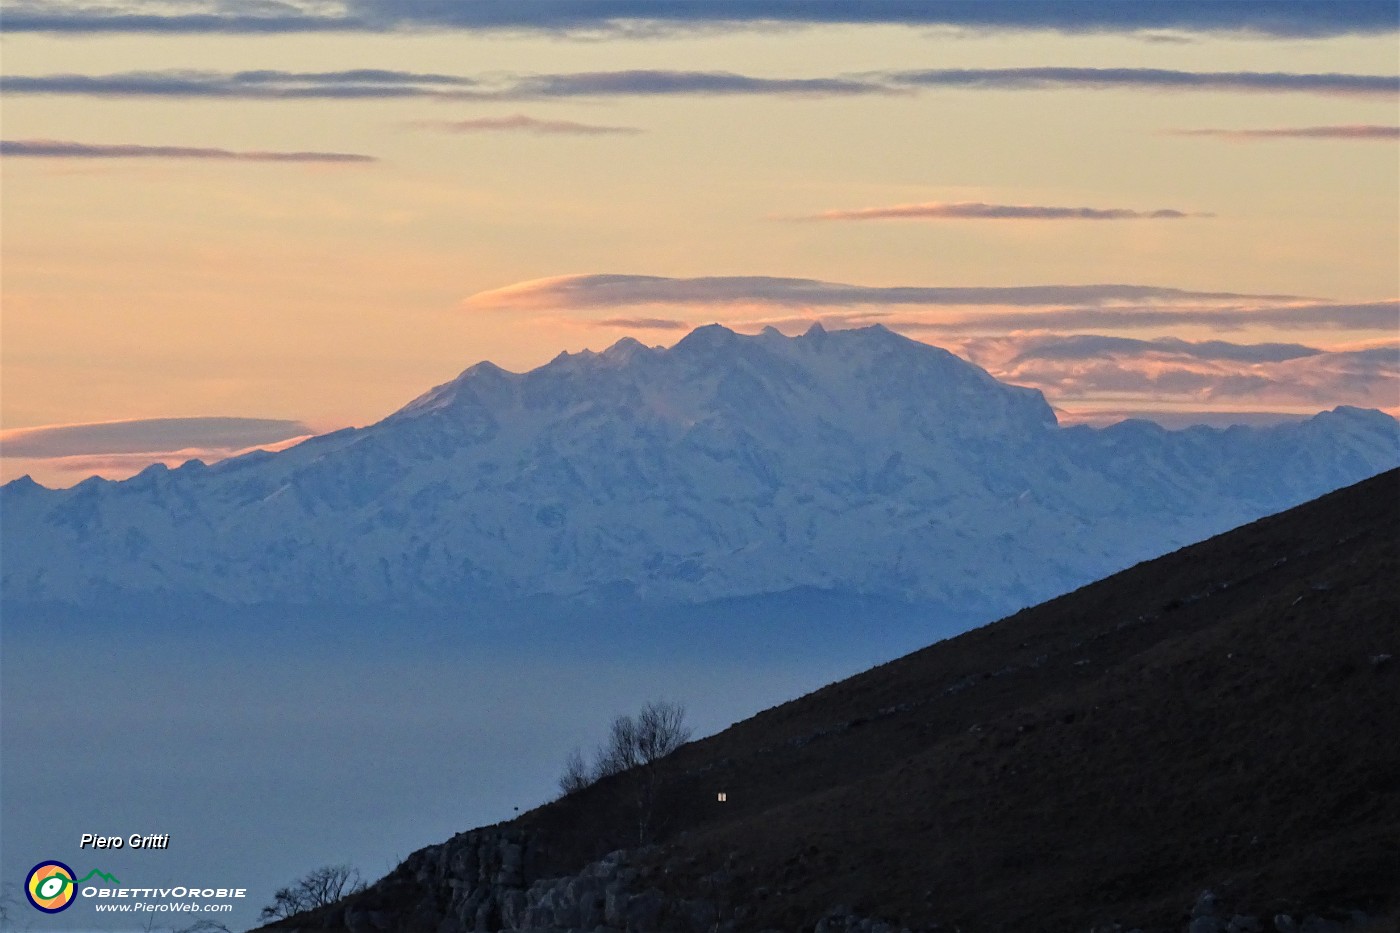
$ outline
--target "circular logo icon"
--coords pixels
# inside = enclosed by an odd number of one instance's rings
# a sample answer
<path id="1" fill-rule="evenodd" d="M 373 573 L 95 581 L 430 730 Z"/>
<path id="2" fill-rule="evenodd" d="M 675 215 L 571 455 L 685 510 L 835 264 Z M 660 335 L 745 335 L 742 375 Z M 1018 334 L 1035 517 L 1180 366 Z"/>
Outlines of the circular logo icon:
<path id="1" fill-rule="evenodd" d="M 65 864 L 54 860 L 49 860 L 40 863 L 33 867 L 26 878 L 25 891 L 29 903 L 38 910 L 47 913 L 57 913 L 70 906 L 76 895 L 75 876 L 71 868 Z"/>

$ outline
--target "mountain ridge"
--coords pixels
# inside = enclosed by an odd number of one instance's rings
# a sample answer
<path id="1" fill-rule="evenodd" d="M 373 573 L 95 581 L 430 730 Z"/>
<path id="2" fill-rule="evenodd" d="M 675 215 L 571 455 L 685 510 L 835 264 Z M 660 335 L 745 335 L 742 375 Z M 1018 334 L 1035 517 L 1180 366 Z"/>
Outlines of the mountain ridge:
<path id="1" fill-rule="evenodd" d="M 3 590 L 7 599 L 83 601 L 125 592 L 199 595 L 235 604 L 348 600 L 436 603 L 627 592 L 649 601 L 691 603 L 810 587 L 945 603 L 992 617 L 1400 463 L 1400 425 L 1383 413 L 1344 408 L 1274 428 L 1167 430 L 1135 421 L 1104 428 L 1061 427 L 1040 391 L 1006 384 L 952 353 L 876 327 L 785 337 L 772 329 L 751 337 L 708 324 L 665 350 L 625 339 L 603 351 L 566 354 L 523 374 L 480 362 L 370 426 L 319 436 L 277 453 L 257 452 L 209 466 L 153 467 L 124 482 L 89 480 L 67 491 L 16 483 L 4 487 Z"/>

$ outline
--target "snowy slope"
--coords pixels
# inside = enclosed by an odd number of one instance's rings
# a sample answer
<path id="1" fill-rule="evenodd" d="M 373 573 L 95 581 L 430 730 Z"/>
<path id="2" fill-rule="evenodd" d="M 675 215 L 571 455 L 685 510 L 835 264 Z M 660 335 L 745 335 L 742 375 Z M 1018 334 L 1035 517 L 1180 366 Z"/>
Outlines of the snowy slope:
<path id="1" fill-rule="evenodd" d="M 1132 564 L 1400 464 L 1400 425 L 1383 413 L 1345 408 L 1277 428 L 1168 431 L 1140 421 L 1104 429 L 1060 428 L 1039 392 L 1003 384 L 954 355 L 877 327 L 788 338 L 772 330 L 749 338 L 712 325 L 698 329 L 667 351 L 626 339 L 601 353 L 564 354 L 537 370 L 517 375 L 482 362 L 373 426 L 318 437 L 286 451 L 170 470 L 154 467 L 123 483 L 92 479 L 68 490 L 47 490 L 23 479 L 2 489 L 3 596 L 8 600 L 96 600 L 121 592 L 213 597 L 230 603 L 391 601 L 412 604 L 541 596 L 626 596 L 688 602 L 814 587 L 941 602 L 990 613 L 1030 604 Z"/>

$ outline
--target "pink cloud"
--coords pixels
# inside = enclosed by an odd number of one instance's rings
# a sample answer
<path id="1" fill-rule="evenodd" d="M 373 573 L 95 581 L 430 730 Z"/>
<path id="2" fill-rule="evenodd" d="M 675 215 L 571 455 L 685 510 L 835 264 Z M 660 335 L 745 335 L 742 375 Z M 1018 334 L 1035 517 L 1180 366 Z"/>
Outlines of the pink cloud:
<path id="1" fill-rule="evenodd" d="M 694 325 L 681 320 L 661 318 L 608 318 L 591 323 L 595 327 L 631 330 L 662 330 L 671 331 L 691 329 Z"/>
<path id="2" fill-rule="evenodd" d="M 1243 302 L 1297 302 L 1300 296 L 1206 291 L 1125 283 L 1051 284 L 1016 286 L 873 286 L 780 276 L 709 276 L 685 278 L 647 275 L 599 273 L 561 276 L 531 280 L 473 294 L 463 302 L 468 310 L 586 310 L 641 306 L 683 306 L 765 308 L 863 307 L 884 306 L 1052 308 L 1060 307 L 1093 308 L 1168 304 L 1206 306 Z"/>
<path id="3" fill-rule="evenodd" d="M 1188 212 L 1172 209 L 1138 210 L 1122 208 L 1063 207 L 1056 206 L 991 204 L 980 202 L 928 202 L 878 207 L 842 210 L 830 210 L 798 218 L 802 220 L 831 221 L 885 220 L 896 219 L 929 220 L 1101 220 L 1173 219 L 1212 217 L 1210 213 Z"/>
<path id="4" fill-rule="evenodd" d="M 1249 129 L 1182 129 L 1170 131 L 1170 135 L 1193 137 L 1208 137 L 1240 142 L 1286 139 L 1308 139 L 1370 141 L 1392 141 L 1400 139 L 1400 127 L 1367 124 Z"/>
<path id="5" fill-rule="evenodd" d="M 1131 419 L 1151 421 L 1167 429 L 1179 429 L 1197 425 L 1224 427 L 1235 425 L 1266 426 L 1285 422 L 1302 420 L 1309 416 L 1303 413 L 1262 410 L 1185 410 L 1142 408 L 1055 408 L 1057 419 L 1062 425 L 1083 424 L 1100 427 Z"/>
<path id="6" fill-rule="evenodd" d="M 158 462 L 172 468 L 193 459 L 210 463 L 258 450 L 283 450 L 319 433 L 302 421 L 227 417 L 183 418 L 136 419 L 70 424 L 56 424 L 0 431 L 0 471 L 7 480 L 27 472 L 46 485 L 64 485 L 93 474 L 114 480 L 129 477 Z"/>
<path id="7" fill-rule="evenodd" d="M 315 435 L 303 435 L 278 442 L 231 450 L 223 448 L 188 448 L 176 451 L 164 451 L 124 454 L 82 455 L 47 459 L 49 468 L 60 472 L 99 475 L 109 478 L 120 478 L 132 475 L 156 463 L 174 468 L 191 460 L 199 460 L 209 464 L 256 451 L 278 451 L 287 449 Z"/>
<path id="8" fill-rule="evenodd" d="M 1003 333 L 1026 330 L 1131 329 L 1159 329 L 1178 326 L 1199 326 L 1223 332 L 1236 331 L 1249 327 L 1288 330 L 1324 329 L 1393 332 L 1400 321 L 1400 301 L 1392 300 L 1341 304 L 1336 302 L 1247 304 L 1209 307 L 1201 304 L 1160 307 L 1073 307 L 1044 310 L 1008 309 L 956 317 L 891 319 L 886 323 L 894 329 L 946 334 Z"/>
<path id="9" fill-rule="evenodd" d="M 422 120 L 409 123 L 413 127 L 461 134 L 491 132 L 521 132 L 545 135 L 630 135 L 642 132 L 641 128 L 625 126 L 590 124 L 566 120 L 550 120 L 540 119 L 517 113 L 512 115 L 500 117 L 485 117 L 455 121 L 443 120 Z"/>
<path id="10" fill-rule="evenodd" d="M 36 459 L 62 458 L 72 456 L 145 454 L 173 456 L 173 452 L 194 449 L 230 452 L 280 442 L 314 433 L 304 422 L 281 419 L 226 417 L 178 417 L 44 425 L 0 431 L 0 457 Z"/>
<path id="11" fill-rule="evenodd" d="M 939 342 L 977 363 L 1002 380 L 1039 389 L 1055 402 L 1096 402 L 1101 406 L 1151 408 L 1171 404 L 1217 408 L 1222 405 L 1311 410 L 1343 404 L 1389 409 L 1400 405 L 1400 343 L 1393 341 L 1338 348 L 1313 348 L 1284 344 L 1229 344 L 1222 341 L 1187 342 L 1164 339 L 1140 342 L 1078 334 L 1074 353 L 1036 352 L 1065 344 L 1070 338 L 1039 333 L 993 337 L 976 337 Z"/>
<path id="12" fill-rule="evenodd" d="M 210 464 L 256 451 L 278 451 L 288 449 L 314 436 L 308 434 L 270 443 L 236 449 L 192 447 L 176 450 L 129 453 L 90 454 L 32 459 L 7 457 L 1 462 L 7 481 L 27 472 L 41 484 L 52 487 L 63 487 L 93 475 L 112 480 L 126 479 L 155 464 L 160 464 L 173 469 L 195 459 Z"/>

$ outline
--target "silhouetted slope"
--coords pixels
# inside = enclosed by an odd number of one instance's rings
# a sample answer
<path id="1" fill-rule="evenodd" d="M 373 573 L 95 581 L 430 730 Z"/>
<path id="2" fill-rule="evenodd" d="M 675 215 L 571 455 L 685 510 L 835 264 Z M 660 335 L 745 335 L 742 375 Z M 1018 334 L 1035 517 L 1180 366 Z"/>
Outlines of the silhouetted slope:
<path id="1" fill-rule="evenodd" d="M 1131 570 L 1067 596 L 820 691 L 688 749 L 676 766 L 691 767 L 692 758 L 732 761 L 691 782 L 697 801 L 710 786 L 727 788 L 730 804 L 676 815 L 694 834 L 681 848 L 707 866 L 739 852 L 733 895 L 767 884 L 774 893 L 757 904 L 765 922 L 787 929 L 816 919 L 812 911 L 844 902 L 907 924 L 952 923 L 967 929 L 1064 929 L 1093 920 L 1171 921 L 1203 886 L 1220 886 L 1255 913 L 1281 909 L 1289 899 L 1313 906 L 1361 906 L 1400 893 L 1400 664 L 1400 613 L 1396 541 L 1400 476 L 1393 473 Z"/>
<path id="2" fill-rule="evenodd" d="M 671 899 L 704 897 L 741 929 L 807 930 L 836 906 L 915 928 L 977 930 L 1081 930 L 1116 919 L 1147 929 L 1176 930 L 1201 889 L 1212 888 L 1225 910 L 1267 916 L 1342 908 L 1393 911 L 1400 899 L 1400 599 L 1397 595 L 1400 470 L 1391 472 L 1148 563 L 757 715 L 671 756 L 655 849 L 641 854 L 633 891 L 654 887 Z M 496 830 L 519 835 L 527 855 L 519 884 L 575 871 L 607 851 L 637 842 L 623 774 Z M 356 901 L 394 929 L 432 928 L 451 877 L 432 878 L 421 866 L 450 862 L 425 849 Z M 341 923 L 343 909 L 302 924 Z"/>

